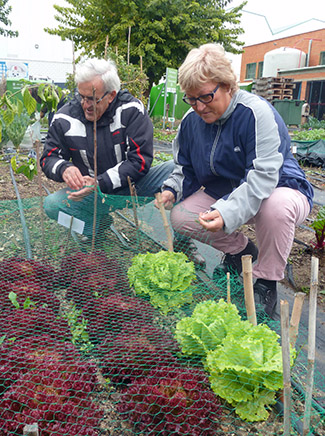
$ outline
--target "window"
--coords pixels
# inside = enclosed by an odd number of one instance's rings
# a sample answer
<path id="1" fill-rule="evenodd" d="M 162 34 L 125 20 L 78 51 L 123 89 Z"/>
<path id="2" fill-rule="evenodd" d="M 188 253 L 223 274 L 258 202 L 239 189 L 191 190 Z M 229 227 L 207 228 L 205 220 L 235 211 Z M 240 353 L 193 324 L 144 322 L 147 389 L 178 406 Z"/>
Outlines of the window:
<path id="1" fill-rule="evenodd" d="M 325 51 L 321 51 L 323 52 L 320 52 L 320 56 L 319 65 L 325 65 Z"/>
<path id="2" fill-rule="evenodd" d="M 257 78 L 261 78 L 263 74 L 263 67 L 264 63 L 263 61 L 258 63 L 258 67 Z"/>
<path id="3" fill-rule="evenodd" d="M 250 63 L 246 65 L 246 74 L 245 79 L 255 79 L 256 77 L 256 63 Z"/>

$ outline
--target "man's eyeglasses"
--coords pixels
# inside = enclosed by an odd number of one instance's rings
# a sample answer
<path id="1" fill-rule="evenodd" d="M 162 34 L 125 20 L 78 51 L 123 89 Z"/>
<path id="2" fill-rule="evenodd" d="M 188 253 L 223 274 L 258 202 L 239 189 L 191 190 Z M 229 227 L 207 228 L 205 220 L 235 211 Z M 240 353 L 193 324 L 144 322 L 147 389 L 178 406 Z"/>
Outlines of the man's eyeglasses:
<path id="1" fill-rule="evenodd" d="M 92 96 L 90 97 L 83 96 L 83 95 L 78 92 L 77 92 L 76 96 L 78 100 L 82 103 L 82 102 L 86 102 L 93 103 L 94 100 Z M 104 97 L 110 93 L 109 91 L 106 91 L 101 98 L 100 98 L 94 103 L 99 104 L 104 98 Z"/>
<path id="2" fill-rule="evenodd" d="M 184 102 L 192 106 L 194 106 L 198 103 L 196 102 L 199 101 L 205 104 L 212 102 L 214 95 L 217 91 L 218 90 L 220 85 L 218 84 L 214 90 L 210 93 L 204 94 L 196 98 L 194 97 L 189 97 L 185 95 L 182 98 Z"/>

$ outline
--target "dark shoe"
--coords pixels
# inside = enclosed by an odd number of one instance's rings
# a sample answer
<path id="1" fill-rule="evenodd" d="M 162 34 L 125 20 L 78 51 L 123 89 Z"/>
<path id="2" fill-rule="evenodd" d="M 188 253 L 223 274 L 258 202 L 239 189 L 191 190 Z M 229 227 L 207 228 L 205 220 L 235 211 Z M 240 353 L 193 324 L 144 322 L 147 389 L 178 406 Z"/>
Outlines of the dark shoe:
<path id="1" fill-rule="evenodd" d="M 225 254 L 224 258 L 221 264 L 217 265 L 214 271 L 213 275 L 216 276 L 220 273 L 226 274 L 228 272 L 233 273 L 237 273 L 239 276 L 242 272 L 242 264 L 241 257 L 244 255 L 252 255 L 252 262 L 256 261 L 258 254 L 258 250 L 254 243 L 250 240 L 248 240 L 248 243 L 244 250 L 237 254 L 232 255 L 230 254 Z"/>
<path id="2" fill-rule="evenodd" d="M 189 239 L 174 239 L 173 243 L 173 247 L 175 252 L 183 252 L 188 258 L 191 261 L 198 267 L 204 270 L 206 266 L 206 262 L 204 258 L 199 252 L 197 247 L 192 239 L 188 238 Z"/>
<path id="3" fill-rule="evenodd" d="M 269 287 L 261 282 L 257 281 L 254 286 L 254 290 L 256 305 L 256 309 L 258 312 L 258 306 L 260 305 L 264 306 L 263 310 L 272 320 L 277 303 L 277 290 L 275 284 L 275 289 L 269 289 Z"/>

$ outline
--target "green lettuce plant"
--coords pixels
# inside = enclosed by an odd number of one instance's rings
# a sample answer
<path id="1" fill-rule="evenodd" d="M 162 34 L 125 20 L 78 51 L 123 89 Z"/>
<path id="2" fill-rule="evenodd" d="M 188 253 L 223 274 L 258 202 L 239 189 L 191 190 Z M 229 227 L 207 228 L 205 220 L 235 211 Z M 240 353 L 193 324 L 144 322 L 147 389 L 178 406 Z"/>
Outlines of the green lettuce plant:
<path id="1" fill-rule="evenodd" d="M 132 260 L 132 264 L 128 271 L 129 284 L 133 286 L 136 294 L 149 297 L 152 305 L 160 310 L 163 314 L 167 314 L 170 310 L 192 302 L 192 289 L 190 285 L 196 277 L 194 263 L 189 261 L 185 254 L 166 251 L 162 251 L 155 253 L 138 254 Z"/>
<path id="2" fill-rule="evenodd" d="M 210 376 L 211 387 L 215 394 L 224 399 L 234 407 L 237 414 L 243 419 L 249 421 L 261 421 L 267 419 L 269 414 L 265 406 L 275 403 L 275 392 L 283 387 L 282 354 L 278 334 L 265 325 L 254 326 L 250 323 L 241 319 L 235 306 L 221 299 L 217 302 L 212 300 L 204 301 L 196 306 L 191 317 L 184 318 L 177 323 L 175 335 L 185 355 L 201 357 L 203 363 Z M 294 353 L 292 353 L 292 363 L 293 364 Z"/>

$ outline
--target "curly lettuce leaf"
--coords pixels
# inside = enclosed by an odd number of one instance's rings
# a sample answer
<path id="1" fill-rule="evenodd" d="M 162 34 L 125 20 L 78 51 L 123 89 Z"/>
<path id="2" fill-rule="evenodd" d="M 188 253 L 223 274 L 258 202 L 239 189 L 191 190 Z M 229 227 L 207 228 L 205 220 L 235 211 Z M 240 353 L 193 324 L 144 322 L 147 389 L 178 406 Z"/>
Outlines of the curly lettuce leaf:
<path id="1" fill-rule="evenodd" d="M 248 323 L 240 324 L 242 322 L 235 305 L 226 303 L 222 298 L 218 302 L 211 300 L 205 301 L 197 304 L 191 317 L 184 318 L 177 323 L 176 327 L 175 336 L 182 348 L 183 353 L 191 356 L 195 355 L 205 357 L 208 351 L 215 349 L 223 340 L 230 331 L 240 336 L 244 334 L 245 328 L 250 328 L 251 324 Z M 240 325 L 240 329 L 236 327 Z"/>
<path id="2" fill-rule="evenodd" d="M 191 303 L 193 296 L 190 284 L 196 279 L 194 262 L 189 262 L 187 256 L 183 253 L 177 253 L 166 251 L 161 251 L 157 253 L 138 254 L 132 260 L 132 264 L 128 271 L 129 284 L 133 286 L 137 295 L 146 295 L 150 297 L 150 300 L 154 307 L 159 308 L 165 315 L 172 309 L 179 307 L 187 303 Z"/>

